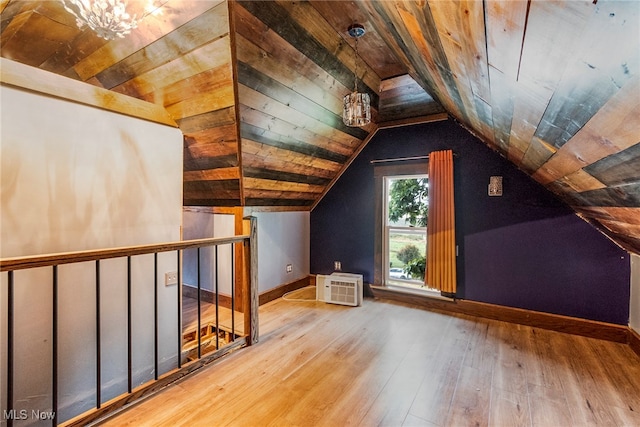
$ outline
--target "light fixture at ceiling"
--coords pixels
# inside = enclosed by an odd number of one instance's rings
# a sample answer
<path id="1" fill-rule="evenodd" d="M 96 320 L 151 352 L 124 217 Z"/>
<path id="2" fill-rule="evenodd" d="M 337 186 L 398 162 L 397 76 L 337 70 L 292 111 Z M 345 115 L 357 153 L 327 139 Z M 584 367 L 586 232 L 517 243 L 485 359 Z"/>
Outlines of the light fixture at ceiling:
<path id="1" fill-rule="evenodd" d="M 126 2 L 119 0 L 61 0 L 64 7 L 68 12 L 75 16 L 77 26 L 82 29 L 86 25 L 94 31 L 99 36 L 107 40 L 112 40 L 116 38 L 123 38 L 136 28 L 138 23 L 136 15 L 131 16 L 126 9 Z"/>
<path id="2" fill-rule="evenodd" d="M 354 79 L 354 91 L 343 98 L 343 121 L 345 125 L 353 127 L 359 127 L 371 123 L 370 96 L 366 93 L 358 93 L 358 86 L 357 65 L 358 55 L 358 39 L 366 32 L 364 27 L 360 24 L 353 24 L 348 29 L 348 34 L 355 39 L 355 56 Z"/>

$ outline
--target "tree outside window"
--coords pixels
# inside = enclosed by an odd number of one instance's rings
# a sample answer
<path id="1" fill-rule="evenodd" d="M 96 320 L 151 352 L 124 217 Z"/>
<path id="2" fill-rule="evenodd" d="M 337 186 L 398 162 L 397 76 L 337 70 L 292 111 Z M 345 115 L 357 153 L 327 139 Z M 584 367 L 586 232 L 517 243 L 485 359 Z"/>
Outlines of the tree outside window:
<path id="1" fill-rule="evenodd" d="M 390 272 L 390 278 L 395 279 L 420 280 L 424 279 L 426 261 L 426 234 L 425 230 L 428 218 L 428 177 L 422 176 L 413 178 L 400 176 L 389 179 L 387 202 L 388 240 L 388 252 Z"/>

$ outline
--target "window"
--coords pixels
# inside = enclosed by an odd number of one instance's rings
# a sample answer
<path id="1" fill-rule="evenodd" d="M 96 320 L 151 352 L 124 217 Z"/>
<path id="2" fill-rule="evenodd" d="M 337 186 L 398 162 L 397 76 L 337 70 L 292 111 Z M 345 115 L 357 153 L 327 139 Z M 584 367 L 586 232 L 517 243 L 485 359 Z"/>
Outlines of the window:
<path id="1" fill-rule="evenodd" d="M 374 279 L 372 284 L 393 287 L 395 282 L 437 294 L 456 295 L 456 264 L 457 248 L 455 244 L 455 214 L 453 184 L 453 154 L 451 150 L 431 151 L 428 161 L 415 161 L 419 158 L 373 161 L 376 190 L 375 208 L 376 216 L 374 250 Z M 393 265 L 399 252 L 398 243 L 408 245 L 418 232 L 415 228 L 407 227 L 406 220 L 411 217 L 411 212 L 400 215 L 389 215 L 388 210 L 390 196 L 387 189 L 391 189 L 395 179 L 401 182 L 406 179 L 427 179 L 428 184 L 427 207 L 427 239 L 429 248 L 425 243 L 427 281 L 433 288 L 428 288 L 415 280 L 411 272 L 411 279 L 407 274 L 411 269 L 408 261 L 404 267 Z M 417 203 L 410 197 L 400 204 Z M 403 218 L 405 222 L 397 222 Z"/>
<path id="2" fill-rule="evenodd" d="M 376 197 L 375 261 L 374 278 L 374 285 L 396 286 L 424 290 L 424 260 L 427 248 L 426 232 L 428 185 L 428 161 L 419 160 L 377 164 L 374 168 L 374 176 L 377 190 Z M 394 186 L 397 194 L 392 196 Z"/>
<path id="3" fill-rule="evenodd" d="M 405 175 L 384 177 L 384 198 L 385 204 L 384 213 L 383 262 L 389 267 L 385 272 L 384 283 L 390 285 L 411 286 L 421 288 L 424 283 L 424 276 L 426 261 L 426 249 L 427 243 L 426 234 L 427 216 L 428 178 L 425 174 L 411 176 Z"/>

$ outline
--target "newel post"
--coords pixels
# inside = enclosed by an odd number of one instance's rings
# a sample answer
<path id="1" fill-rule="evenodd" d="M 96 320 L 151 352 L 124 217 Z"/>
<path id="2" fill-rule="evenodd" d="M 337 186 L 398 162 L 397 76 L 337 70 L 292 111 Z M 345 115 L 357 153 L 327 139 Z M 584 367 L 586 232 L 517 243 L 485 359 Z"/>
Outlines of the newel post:
<path id="1" fill-rule="evenodd" d="M 244 217 L 243 226 L 245 235 L 249 235 L 250 239 L 244 241 L 244 265 L 245 269 L 244 280 L 243 304 L 244 308 L 244 332 L 248 339 L 248 345 L 256 344 L 259 340 L 259 332 L 258 325 L 259 321 L 258 314 L 259 303 L 258 284 L 258 252 L 257 229 L 257 218 L 252 216 Z"/>

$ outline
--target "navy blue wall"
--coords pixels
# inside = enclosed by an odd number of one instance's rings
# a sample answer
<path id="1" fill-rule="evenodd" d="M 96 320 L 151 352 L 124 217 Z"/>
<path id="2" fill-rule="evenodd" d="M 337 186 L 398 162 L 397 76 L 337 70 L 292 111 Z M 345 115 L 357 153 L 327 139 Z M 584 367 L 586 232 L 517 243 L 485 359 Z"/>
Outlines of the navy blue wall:
<path id="1" fill-rule="evenodd" d="M 311 213 L 311 274 L 327 274 L 332 272 L 334 259 L 341 261 L 343 271 L 362 273 L 368 283 L 374 278 L 374 208 L 375 192 L 372 160 L 426 155 L 431 151 L 450 149 L 454 150 L 456 218 L 456 238 L 459 246 L 458 269 L 458 298 L 534 310 L 624 325 L 628 325 L 630 288 L 630 264 L 629 255 L 580 218 L 548 191 L 454 122 L 450 121 L 380 130 L 323 199 Z M 490 175 L 503 175 L 503 197 L 488 197 L 487 188 Z"/>

